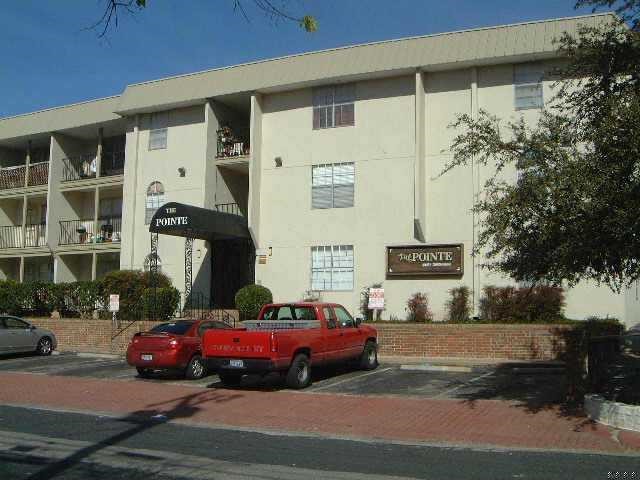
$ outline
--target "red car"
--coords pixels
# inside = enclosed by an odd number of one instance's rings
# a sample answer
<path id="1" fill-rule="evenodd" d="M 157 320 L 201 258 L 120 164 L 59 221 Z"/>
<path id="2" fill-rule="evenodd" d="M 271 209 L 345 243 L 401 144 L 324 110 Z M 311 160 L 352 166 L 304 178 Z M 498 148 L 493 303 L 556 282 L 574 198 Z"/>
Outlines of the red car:
<path id="1" fill-rule="evenodd" d="M 189 379 L 198 379 L 204 377 L 207 373 L 207 368 L 202 358 L 201 340 L 205 331 L 230 329 L 231 327 L 224 322 L 208 320 L 178 320 L 157 325 L 149 331 L 136 333 L 129 344 L 127 351 L 127 362 L 136 368 L 140 377 L 147 377 L 154 371 L 163 370 L 167 371 L 174 370 L 184 372 L 185 377 Z"/>
<path id="2" fill-rule="evenodd" d="M 318 365 L 356 361 L 361 369 L 375 369 L 377 365 L 377 333 L 375 329 L 361 324 L 359 320 L 353 318 L 342 305 L 330 303 L 290 303 L 286 304 L 268 304 L 263 307 L 257 320 L 243 322 L 243 328 L 216 332 L 206 332 L 203 342 L 203 352 L 208 366 L 216 369 L 223 385 L 237 385 L 244 374 L 253 373 L 266 374 L 270 372 L 281 372 L 290 388 L 303 389 L 311 383 L 311 367 Z"/>

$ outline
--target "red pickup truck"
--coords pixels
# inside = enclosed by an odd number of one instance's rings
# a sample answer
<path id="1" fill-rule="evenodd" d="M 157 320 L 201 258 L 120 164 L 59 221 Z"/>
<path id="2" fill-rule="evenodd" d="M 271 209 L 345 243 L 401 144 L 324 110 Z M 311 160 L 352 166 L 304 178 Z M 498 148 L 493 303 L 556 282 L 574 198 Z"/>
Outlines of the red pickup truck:
<path id="1" fill-rule="evenodd" d="M 311 366 L 357 360 L 362 369 L 375 369 L 377 365 L 377 332 L 373 327 L 361 325 L 360 320 L 355 320 L 342 305 L 330 303 L 305 303 L 267 304 L 261 310 L 257 320 L 245 321 L 242 328 L 205 333 L 203 340 L 203 354 L 209 368 L 217 371 L 223 384 L 229 386 L 238 385 L 243 375 L 250 373 L 266 374 L 270 372 L 279 372 L 286 376 L 286 383 L 290 388 L 299 389 L 307 387 L 311 382 Z"/>

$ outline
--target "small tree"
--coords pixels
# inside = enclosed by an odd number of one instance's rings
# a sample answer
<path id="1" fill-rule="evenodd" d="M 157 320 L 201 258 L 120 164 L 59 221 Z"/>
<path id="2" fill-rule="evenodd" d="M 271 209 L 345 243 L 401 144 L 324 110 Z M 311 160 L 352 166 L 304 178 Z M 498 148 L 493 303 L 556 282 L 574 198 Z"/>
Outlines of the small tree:
<path id="1" fill-rule="evenodd" d="M 470 297 L 470 289 L 466 286 L 460 286 L 449 290 L 450 298 L 447 302 L 448 320 L 452 322 L 465 322 L 469 320 L 471 315 L 471 307 L 469 299 Z"/>
<path id="2" fill-rule="evenodd" d="M 430 309 L 429 305 L 428 294 L 417 292 L 412 295 L 407 302 L 407 306 L 406 308 L 408 313 L 407 320 L 417 322 L 429 322 L 433 321 L 433 314 Z"/>
<path id="3" fill-rule="evenodd" d="M 273 299 L 271 291 L 264 286 L 252 284 L 241 288 L 235 295 L 235 305 L 239 312 L 241 320 L 256 319 L 261 309 L 265 304 L 272 303 Z"/>

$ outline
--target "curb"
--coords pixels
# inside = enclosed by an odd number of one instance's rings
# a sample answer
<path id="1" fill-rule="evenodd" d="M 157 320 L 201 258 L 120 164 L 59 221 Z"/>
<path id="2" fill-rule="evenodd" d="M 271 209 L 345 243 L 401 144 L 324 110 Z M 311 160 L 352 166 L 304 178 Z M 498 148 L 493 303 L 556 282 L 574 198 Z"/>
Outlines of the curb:
<path id="1" fill-rule="evenodd" d="M 584 407 L 586 412 L 591 419 L 599 423 L 616 428 L 638 432 L 640 432 L 640 405 L 631 405 L 607 400 L 602 396 L 594 394 L 585 394 Z"/>
<path id="2" fill-rule="evenodd" d="M 93 358 L 114 359 L 118 359 L 122 358 L 122 355 L 110 354 L 95 353 L 85 352 L 75 352 L 75 355 L 82 358 Z"/>
<path id="3" fill-rule="evenodd" d="M 468 366 L 448 365 L 415 364 L 411 364 L 407 365 L 400 365 L 400 370 L 409 371 L 421 371 L 444 372 L 451 372 L 468 373 L 472 372 L 477 371 L 477 368 Z"/>

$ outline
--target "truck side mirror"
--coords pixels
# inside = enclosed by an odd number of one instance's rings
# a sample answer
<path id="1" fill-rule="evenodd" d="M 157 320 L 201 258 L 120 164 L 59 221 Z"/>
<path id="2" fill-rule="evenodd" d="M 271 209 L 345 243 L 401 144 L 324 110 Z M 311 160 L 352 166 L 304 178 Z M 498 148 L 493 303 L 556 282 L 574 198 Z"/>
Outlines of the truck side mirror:
<path id="1" fill-rule="evenodd" d="M 355 319 L 355 326 L 358 327 L 362 324 L 363 320 L 363 317 L 361 316 L 356 316 Z"/>

